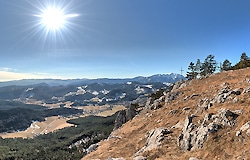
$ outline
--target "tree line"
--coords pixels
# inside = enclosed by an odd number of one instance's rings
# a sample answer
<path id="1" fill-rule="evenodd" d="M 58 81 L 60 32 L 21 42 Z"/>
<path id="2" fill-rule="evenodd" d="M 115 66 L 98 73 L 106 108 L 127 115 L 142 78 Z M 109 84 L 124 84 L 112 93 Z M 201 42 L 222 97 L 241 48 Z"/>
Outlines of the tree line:
<path id="1" fill-rule="evenodd" d="M 218 66 L 218 64 L 215 59 L 214 55 L 211 55 L 211 54 L 207 56 L 203 63 L 202 63 L 200 59 L 197 59 L 196 63 L 190 62 L 189 66 L 188 67 L 188 71 L 186 75 L 186 78 L 189 80 L 197 78 L 204 76 L 210 75 L 216 72 L 216 71 L 218 68 L 220 72 L 224 71 L 241 69 L 245 68 L 250 67 L 250 59 L 245 52 L 243 52 L 240 57 L 240 61 L 233 66 L 232 67 L 232 63 L 227 59 L 222 62 L 224 63 L 220 63 L 220 66 Z"/>

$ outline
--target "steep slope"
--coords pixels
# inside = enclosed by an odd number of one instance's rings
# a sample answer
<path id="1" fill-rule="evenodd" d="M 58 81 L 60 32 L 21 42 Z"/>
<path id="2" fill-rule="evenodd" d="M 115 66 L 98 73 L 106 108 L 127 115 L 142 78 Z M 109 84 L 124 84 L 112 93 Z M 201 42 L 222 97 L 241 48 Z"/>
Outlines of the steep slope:
<path id="1" fill-rule="evenodd" d="M 139 114 L 133 119 L 124 124 L 122 127 L 114 131 L 107 140 L 100 142 L 97 150 L 87 155 L 83 160 L 98 159 L 105 160 L 114 158 L 127 159 L 206 159 L 249 159 L 250 157 L 250 99 L 250 68 L 242 70 L 223 72 L 205 78 L 189 81 L 176 83 L 171 92 L 166 93 L 160 98 L 155 100 L 149 99 L 147 104 Z"/>

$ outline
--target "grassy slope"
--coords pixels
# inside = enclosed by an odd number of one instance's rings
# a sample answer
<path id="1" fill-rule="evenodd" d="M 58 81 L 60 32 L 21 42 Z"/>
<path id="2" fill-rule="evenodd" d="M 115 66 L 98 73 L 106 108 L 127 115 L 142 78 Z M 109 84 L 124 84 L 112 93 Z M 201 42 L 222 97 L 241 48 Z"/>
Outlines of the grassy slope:
<path id="1" fill-rule="evenodd" d="M 165 105 L 161 108 L 153 111 L 149 110 L 146 112 L 142 113 L 131 121 L 127 123 L 113 134 L 122 138 L 116 138 L 101 142 L 100 146 L 97 151 L 95 151 L 83 158 L 87 160 L 100 158 L 101 159 L 106 159 L 109 157 L 117 158 L 122 157 L 126 159 L 131 159 L 134 154 L 145 145 L 145 136 L 147 132 L 156 127 L 167 127 L 173 131 L 173 133 L 169 135 L 166 140 L 160 148 L 148 152 L 143 156 L 147 156 L 151 159 L 188 159 L 191 157 L 196 157 L 202 159 L 234 159 L 239 157 L 248 158 L 250 157 L 249 147 L 250 145 L 250 137 L 245 134 L 238 137 L 235 134 L 243 124 L 250 120 L 250 112 L 249 108 L 250 104 L 250 94 L 248 93 L 242 94 L 236 97 L 239 99 L 238 103 L 234 103 L 233 101 L 226 102 L 222 104 L 214 104 L 211 109 L 199 114 L 195 114 L 198 116 L 195 120 L 197 121 L 204 118 L 205 114 L 210 113 L 216 113 L 221 108 L 227 108 L 233 111 L 239 109 L 243 110 L 243 114 L 238 117 L 236 126 L 231 128 L 225 128 L 214 134 L 210 134 L 207 141 L 202 149 L 188 152 L 180 150 L 177 144 L 177 137 L 181 134 L 181 129 L 171 129 L 172 126 L 183 120 L 189 115 L 194 114 L 197 108 L 197 105 L 200 99 L 208 98 L 212 99 L 222 88 L 222 83 L 228 82 L 231 90 L 238 88 L 250 88 L 250 83 L 246 81 L 250 78 L 250 68 L 242 70 L 223 72 L 201 80 L 198 79 L 190 81 L 188 86 L 178 90 L 179 91 L 184 92 L 177 99 Z M 200 95 L 186 101 L 183 98 L 196 94 Z M 177 114 L 169 114 L 171 110 L 176 110 Z M 190 110 L 184 111 L 182 110 L 182 109 L 189 106 Z"/>

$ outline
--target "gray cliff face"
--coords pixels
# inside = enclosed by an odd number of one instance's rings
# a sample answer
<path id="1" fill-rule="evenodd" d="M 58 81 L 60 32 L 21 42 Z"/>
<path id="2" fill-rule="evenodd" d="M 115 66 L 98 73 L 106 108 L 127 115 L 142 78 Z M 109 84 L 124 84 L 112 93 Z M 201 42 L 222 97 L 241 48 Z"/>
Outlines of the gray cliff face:
<path id="1" fill-rule="evenodd" d="M 131 105 L 125 110 L 119 111 L 115 121 L 114 130 L 115 130 L 122 126 L 122 125 L 130 120 L 131 120 L 136 116 L 138 112 L 136 111 L 135 106 Z"/>

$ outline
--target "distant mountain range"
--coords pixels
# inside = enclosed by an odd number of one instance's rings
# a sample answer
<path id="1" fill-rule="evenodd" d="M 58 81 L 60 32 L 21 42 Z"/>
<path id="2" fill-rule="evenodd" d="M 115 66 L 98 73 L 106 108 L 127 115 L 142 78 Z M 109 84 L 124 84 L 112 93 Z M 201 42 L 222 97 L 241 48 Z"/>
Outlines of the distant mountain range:
<path id="1" fill-rule="evenodd" d="M 62 85 L 64 86 L 69 85 L 73 85 L 82 84 L 80 85 L 86 84 L 84 85 L 95 83 L 99 83 L 116 84 L 120 84 L 128 82 L 136 82 L 144 84 L 155 82 L 168 83 L 175 83 L 175 82 L 180 80 L 181 79 L 185 79 L 185 77 L 179 74 L 172 73 L 170 74 L 158 74 L 147 77 L 140 76 L 133 78 L 126 78 L 122 79 L 116 78 L 117 79 L 109 78 L 89 79 L 70 79 L 66 80 L 58 79 L 29 79 L 10 81 L 4 82 L 0 82 L 0 87 L 9 86 L 14 86 L 12 85 L 19 86 L 38 85 L 44 84 L 45 85 L 54 86 L 58 86 Z"/>
<path id="2" fill-rule="evenodd" d="M 60 103 L 62 106 L 67 104 L 68 102 L 72 102 L 72 107 L 94 105 L 115 104 L 128 103 L 135 100 L 139 97 L 146 97 L 152 93 L 156 92 L 159 88 L 170 88 L 172 84 L 181 79 L 185 78 L 179 74 L 175 74 L 161 74 L 155 75 L 148 77 L 140 77 L 121 79 L 110 79 L 106 78 L 96 79 L 76 79 L 70 80 L 48 79 L 33 79 L 4 82 L 0 83 L 0 100 L 20 101 L 26 103 L 40 104 L 40 101 L 44 103 L 41 105 L 50 104 L 56 104 Z"/>

